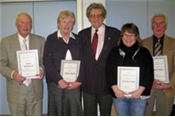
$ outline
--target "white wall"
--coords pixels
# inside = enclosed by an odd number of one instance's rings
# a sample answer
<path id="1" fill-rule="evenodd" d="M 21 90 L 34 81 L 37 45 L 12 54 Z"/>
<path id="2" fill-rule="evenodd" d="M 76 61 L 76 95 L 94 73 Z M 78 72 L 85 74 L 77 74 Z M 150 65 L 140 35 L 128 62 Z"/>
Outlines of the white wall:
<path id="1" fill-rule="evenodd" d="M 148 0 L 148 18 L 147 18 L 149 26 L 148 24 L 148 35 L 151 35 L 152 34 L 151 27 L 151 20 L 152 16 L 156 13 L 164 13 L 168 18 L 168 26 L 166 32 L 166 34 L 175 38 L 175 11 L 174 13 L 175 9 L 175 0 Z"/>
<path id="2" fill-rule="evenodd" d="M 1 105 L 3 100 L 2 99 L 3 95 L 2 94 L 2 89 L 4 89 L 4 87 L 2 87 L 2 83 L 1 79 L 2 77 L 0 73 L 0 104 Z M 1 20 L 0 23 L 0 28 L 1 26 L 0 31 L 0 37 L 1 39 L 2 32 L 2 25 L 1 27 L 2 24 Z M 2 111 L 2 107 L 0 105 L 0 113 L 0 115 Z M 2 13 L 0 12 L 0 20 L 2 18 L 2 14 L 1 16 Z M 0 10 L 1 12 L 2 11 L 1 7 L 1 3 L 0 5 Z M 1 43 L 1 40 L 0 41 Z"/>
<path id="3" fill-rule="evenodd" d="M 0 28 L 0 38 L 2 34 L 2 28 Z M 3 13 L 0 12 L 0 14 L 0 20 L 2 16 L 1 15 Z M 2 26 L 2 22 L 0 22 L 0 27 L 2 27 L 1 24 Z M 1 3 L 0 5 L 0 10 L 1 11 L 2 11 L 1 8 Z"/>
<path id="4" fill-rule="evenodd" d="M 106 0 L 107 16 L 106 24 L 116 27 L 116 28 L 121 29 L 121 28 L 124 23 L 131 22 L 135 23 L 138 27 L 140 31 L 140 35 L 142 39 L 148 36 L 152 35 L 151 24 L 151 20 L 152 16 L 156 13 L 164 13 L 168 18 L 169 19 L 168 26 L 166 33 L 171 36 L 175 38 L 175 22 L 174 24 L 175 18 L 175 12 L 171 12 L 174 11 L 175 11 L 175 0 Z"/>

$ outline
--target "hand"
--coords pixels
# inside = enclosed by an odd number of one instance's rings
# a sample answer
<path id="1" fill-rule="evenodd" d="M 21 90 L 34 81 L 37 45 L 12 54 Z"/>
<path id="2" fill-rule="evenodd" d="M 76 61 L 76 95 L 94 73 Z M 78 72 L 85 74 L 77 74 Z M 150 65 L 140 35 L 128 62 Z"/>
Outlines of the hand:
<path id="1" fill-rule="evenodd" d="M 118 98 L 125 98 L 125 95 L 126 93 L 119 89 L 115 92 L 115 96 Z"/>
<path id="2" fill-rule="evenodd" d="M 76 89 L 82 84 L 79 82 L 69 82 L 69 86 L 68 89 Z"/>
<path id="3" fill-rule="evenodd" d="M 130 95 L 131 93 L 131 97 L 129 98 L 134 98 L 135 99 L 140 98 L 140 97 L 142 93 L 145 89 L 146 88 L 142 86 L 138 86 L 140 87 L 136 90 L 129 93 Z"/>
<path id="4" fill-rule="evenodd" d="M 170 85 L 167 83 L 165 83 L 161 81 L 155 79 L 154 82 L 153 87 L 160 90 L 165 90 L 170 88 Z"/>
<path id="5" fill-rule="evenodd" d="M 64 80 L 62 79 L 58 81 L 58 84 L 60 88 L 65 89 L 69 87 L 69 84 Z"/>
<path id="6" fill-rule="evenodd" d="M 116 86 L 118 85 L 113 85 L 112 88 L 113 92 L 114 92 L 116 97 L 119 98 L 125 98 L 125 94 L 127 94 L 121 90 Z"/>
<path id="7" fill-rule="evenodd" d="M 13 75 L 12 75 L 14 80 L 16 80 L 18 82 L 22 82 L 27 79 L 18 73 L 19 72 L 14 71 Z"/>
<path id="8" fill-rule="evenodd" d="M 129 97 L 135 99 L 140 98 L 141 94 L 141 92 L 137 90 L 131 92 L 128 94 L 131 94 L 131 97 Z"/>
<path id="9" fill-rule="evenodd" d="M 44 73 L 45 72 L 41 69 L 40 68 L 40 73 L 35 75 L 40 77 L 38 78 L 35 79 L 41 79 L 39 80 L 43 79 Z"/>

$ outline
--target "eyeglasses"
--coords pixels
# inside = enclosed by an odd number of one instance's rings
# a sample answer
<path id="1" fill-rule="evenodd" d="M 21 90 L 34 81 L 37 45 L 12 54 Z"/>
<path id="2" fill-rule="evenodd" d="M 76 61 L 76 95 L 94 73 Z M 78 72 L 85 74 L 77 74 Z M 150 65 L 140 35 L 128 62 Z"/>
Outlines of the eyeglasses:
<path id="1" fill-rule="evenodd" d="M 134 38 L 135 36 L 135 34 L 129 34 L 131 35 L 125 34 L 124 33 L 123 37 L 130 38 Z"/>
<path id="2" fill-rule="evenodd" d="M 102 18 L 102 14 L 96 14 L 98 15 L 92 14 L 88 17 L 93 18 Z"/>

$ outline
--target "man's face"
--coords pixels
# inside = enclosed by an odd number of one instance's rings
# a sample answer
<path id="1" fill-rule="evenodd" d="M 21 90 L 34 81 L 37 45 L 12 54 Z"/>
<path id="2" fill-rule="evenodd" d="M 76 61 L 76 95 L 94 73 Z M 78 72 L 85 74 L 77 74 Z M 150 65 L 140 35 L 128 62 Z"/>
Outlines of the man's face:
<path id="1" fill-rule="evenodd" d="M 100 9 L 92 9 L 91 13 L 90 14 L 89 18 L 88 18 L 92 26 L 97 29 L 103 24 L 104 18 L 102 15 L 102 13 Z"/>
<path id="2" fill-rule="evenodd" d="M 18 30 L 18 32 L 21 36 L 25 38 L 30 32 L 32 28 L 32 22 L 28 15 L 24 14 L 22 15 L 20 15 L 16 23 L 16 26 Z"/>
<path id="3" fill-rule="evenodd" d="M 162 36 L 164 35 L 162 34 L 164 34 L 167 27 L 167 25 L 165 21 L 164 17 L 160 16 L 158 16 L 154 18 L 152 24 L 152 28 L 154 35 L 158 38 Z"/>

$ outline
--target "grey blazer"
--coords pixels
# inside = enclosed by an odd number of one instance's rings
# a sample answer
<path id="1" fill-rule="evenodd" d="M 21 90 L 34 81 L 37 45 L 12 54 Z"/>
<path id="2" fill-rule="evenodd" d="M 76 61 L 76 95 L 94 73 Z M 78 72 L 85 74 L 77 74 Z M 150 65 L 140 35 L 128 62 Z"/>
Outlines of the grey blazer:
<path id="1" fill-rule="evenodd" d="M 166 35 L 164 36 L 163 49 L 163 55 L 167 55 L 168 61 L 168 65 L 169 73 L 170 83 L 171 89 L 163 90 L 163 91 L 167 98 L 168 97 L 175 97 L 175 39 L 172 38 Z M 153 57 L 153 36 L 152 36 L 150 37 L 149 37 L 143 40 L 142 42 L 142 46 L 146 47 L 150 52 Z"/>
<path id="2" fill-rule="evenodd" d="M 14 70 L 17 71 L 18 71 L 17 58 L 16 51 L 21 50 L 19 40 L 17 34 L 18 33 L 11 35 L 2 39 L 0 45 L 0 73 L 6 78 L 7 88 L 7 100 L 12 103 L 16 102 L 18 98 L 19 94 L 19 90 L 21 85 L 21 83 L 16 81 L 11 78 L 11 75 Z M 42 62 L 43 52 L 45 40 L 43 37 L 37 35 L 31 34 L 29 36 L 29 49 L 37 49 L 38 51 L 39 66 L 44 69 Z M 37 101 L 38 100 L 42 99 L 43 95 L 43 81 L 41 80 L 32 80 L 32 84 Z"/>

